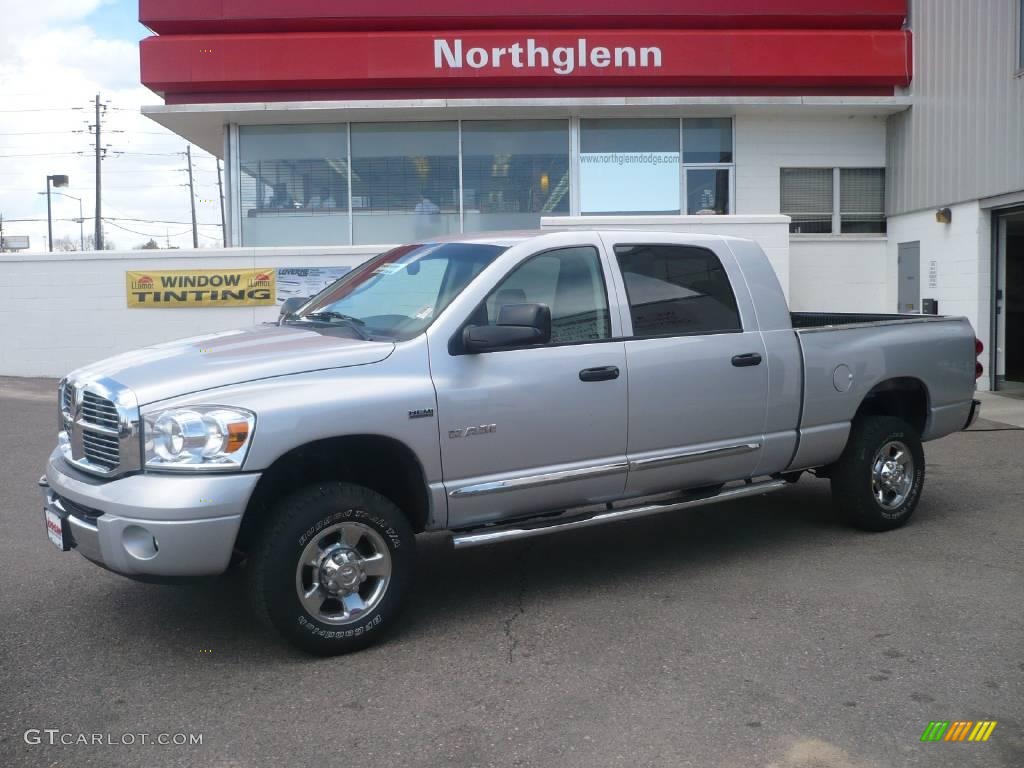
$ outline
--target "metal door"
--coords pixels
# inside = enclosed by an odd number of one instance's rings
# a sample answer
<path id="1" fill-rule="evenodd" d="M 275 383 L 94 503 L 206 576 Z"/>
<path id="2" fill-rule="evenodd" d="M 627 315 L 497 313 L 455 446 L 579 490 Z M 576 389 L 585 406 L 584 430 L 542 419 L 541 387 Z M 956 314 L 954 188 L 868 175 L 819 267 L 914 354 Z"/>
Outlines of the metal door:
<path id="1" fill-rule="evenodd" d="M 915 314 L 920 312 L 920 300 L 921 296 L 920 283 L 920 241 L 898 243 L 898 313 Z"/>

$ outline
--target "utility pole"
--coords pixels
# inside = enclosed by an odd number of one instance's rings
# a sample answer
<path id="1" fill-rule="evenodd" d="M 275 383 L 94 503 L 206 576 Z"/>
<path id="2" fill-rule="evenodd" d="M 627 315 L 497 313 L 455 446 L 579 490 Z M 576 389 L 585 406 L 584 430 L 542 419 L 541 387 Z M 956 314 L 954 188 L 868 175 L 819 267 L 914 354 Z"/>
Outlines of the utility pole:
<path id="1" fill-rule="evenodd" d="M 218 157 L 216 160 L 217 165 L 219 200 L 220 204 L 222 235 L 222 246 L 226 248 L 226 220 L 225 203 L 222 176 L 221 162 Z"/>
<path id="2" fill-rule="evenodd" d="M 95 196 L 95 228 L 94 237 L 96 250 L 100 251 L 104 250 L 102 210 L 102 157 L 101 132 L 101 106 L 100 93 L 95 96 L 95 183 L 96 187 Z"/>
<path id="3" fill-rule="evenodd" d="M 191 210 L 193 237 L 193 248 L 199 249 L 198 230 L 196 212 L 196 207 L 191 149 L 191 145 L 187 145 L 187 154 L 189 182 Z"/>

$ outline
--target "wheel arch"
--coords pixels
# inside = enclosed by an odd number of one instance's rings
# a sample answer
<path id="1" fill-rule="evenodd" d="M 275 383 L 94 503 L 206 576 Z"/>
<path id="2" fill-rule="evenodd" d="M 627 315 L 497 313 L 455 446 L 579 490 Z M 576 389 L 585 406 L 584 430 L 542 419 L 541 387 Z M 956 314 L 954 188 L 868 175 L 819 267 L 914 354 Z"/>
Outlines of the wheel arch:
<path id="1" fill-rule="evenodd" d="M 291 491 L 316 482 L 349 482 L 369 488 L 391 500 L 406 516 L 415 533 L 424 532 L 431 517 L 430 495 L 423 466 L 417 455 L 408 445 L 392 437 L 372 434 L 357 434 L 316 440 L 293 448 L 280 456 L 264 471 L 248 503 L 237 539 L 236 548 L 244 552 L 250 547 L 254 536 L 268 519 L 273 503 Z"/>
<path id="2" fill-rule="evenodd" d="M 926 434 L 930 412 L 930 394 L 926 384 L 916 377 L 896 377 L 878 383 L 865 395 L 854 416 L 855 422 L 869 416 L 878 415 L 890 416 L 901 419 L 912 425 L 922 436 Z"/>

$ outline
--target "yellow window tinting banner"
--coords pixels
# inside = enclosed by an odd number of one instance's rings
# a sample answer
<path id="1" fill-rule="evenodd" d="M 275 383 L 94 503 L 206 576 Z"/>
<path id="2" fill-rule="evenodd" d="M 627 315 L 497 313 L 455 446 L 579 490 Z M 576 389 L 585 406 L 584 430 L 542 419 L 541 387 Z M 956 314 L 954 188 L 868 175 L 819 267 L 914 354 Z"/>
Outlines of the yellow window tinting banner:
<path id="1" fill-rule="evenodd" d="M 272 268 L 232 270 L 227 269 L 148 271 L 126 271 L 127 302 L 129 308 L 182 308 L 215 307 L 272 306 L 276 304 L 276 270 Z"/>

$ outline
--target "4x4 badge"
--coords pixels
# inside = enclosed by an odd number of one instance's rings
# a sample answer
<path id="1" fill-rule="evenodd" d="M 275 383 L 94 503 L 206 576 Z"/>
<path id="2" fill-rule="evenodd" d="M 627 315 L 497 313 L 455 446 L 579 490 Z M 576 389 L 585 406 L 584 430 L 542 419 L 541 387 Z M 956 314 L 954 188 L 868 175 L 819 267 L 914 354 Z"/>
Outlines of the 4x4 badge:
<path id="1" fill-rule="evenodd" d="M 497 433 L 497 424 L 475 426 L 462 429 L 452 430 L 448 432 L 450 439 Z"/>

